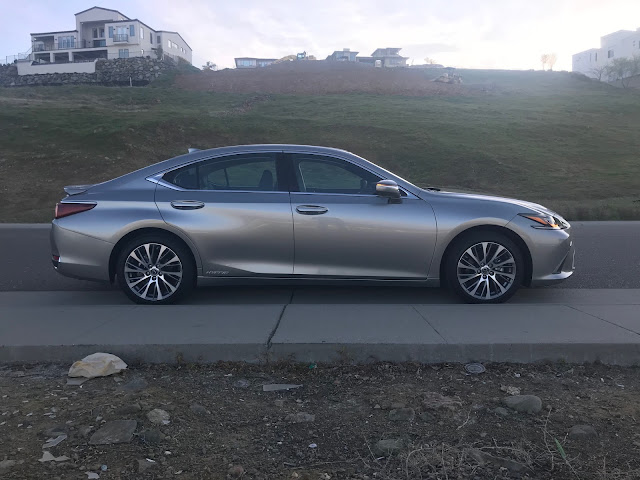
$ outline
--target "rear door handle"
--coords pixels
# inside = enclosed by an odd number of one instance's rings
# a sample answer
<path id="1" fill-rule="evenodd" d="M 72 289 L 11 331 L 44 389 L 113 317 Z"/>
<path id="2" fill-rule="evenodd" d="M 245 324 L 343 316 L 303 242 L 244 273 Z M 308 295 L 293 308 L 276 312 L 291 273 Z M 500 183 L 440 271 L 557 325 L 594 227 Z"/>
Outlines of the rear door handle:
<path id="1" fill-rule="evenodd" d="M 328 208 L 322 206 L 310 205 L 301 205 L 296 207 L 296 211 L 301 214 L 306 215 L 320 215 L 328 212 Z"/>
<path id="2" fill-rule="evenodd" d="M 180 201 L 171 201 L 171 205 L 174 209 L 183 210 L 191 210 L 203 208 L 205 206 L 204 202 L 192 200 L 184 200 Z"/>

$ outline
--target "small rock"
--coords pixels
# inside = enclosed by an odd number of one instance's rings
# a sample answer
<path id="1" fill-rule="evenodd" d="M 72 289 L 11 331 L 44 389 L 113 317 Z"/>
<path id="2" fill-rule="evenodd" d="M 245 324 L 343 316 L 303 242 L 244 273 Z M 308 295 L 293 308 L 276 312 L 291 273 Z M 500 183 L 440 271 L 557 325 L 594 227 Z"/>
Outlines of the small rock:
<path id="1" fill-rule="evenodd" d="M 198 415 L 206 415 L 210 413 L 204 406 L 197 404 L 193 404 L 190 406 L 190 410 L 194 413 Z"/>
<path id="2" fill-rule="evenodd" d="M 139 436 L 142 441 L 147 443 L 154 444 L 159 443 L 165 439 L 165 437 L 159 430 L 153 429 L 147 429 L 140 432 Z"/>
<path id="3" fill-rule="evenodd" d="M 395 454 L 401 451 L 405 443 L 400 439 L 384 439 L 377 442 L 373 449 L 375 454 L 382 455 L 390 455 Z"/>
<path id="4" fill-rule="evenodd" d="M 233 465 L 233 466 L 229 468 L 228 473 L 232 478 L 239 478 L 244 475 L 244 468 L 240 465 Z"/>
<path id="5" fill-rule="evenodd" d="M 292 423 L 296 423 L 313 422 L 315 419 L 315 415 L 310 414 L 303 412 L 298 412 L 300 413 L 290 414 L 286 416 L 285 420 Z"/>
<path id="6" fill-rule="evenodd" d="M 519 387 L 509 386 L 501 385 L 500 390 L 508 394 L 509 395 L 520 395 L 521 391 Z"/>
<path id="7" fill-rule="evenodd" d="M 528 468 L 526 465 L 508 458 L 494 456 L 478 449 L 470 449 L 466 452 L 481 465 L 483 465 L 488 462 L 507 469 L 513 472 L 520 472 Z"/>
<path id="8" fill-rule="evenodd" d="M 302 385 L 298 384 L 266 384 L 264 385 L 263 386 L 263 391 L 267 392 L 270 391 L 276 391 L 287 390 L 296 389 L 302 387 Z"/>
<path id="9" fill-rule="evenodd" d="M 423 395 L 423 399 L 422 404 L 423 408 L 428 409 L 436 410 L 440 409 L 455 410 L 463 404 L 461 402 L 440 394 L 436 392 L 428 392 Z"/>
<path id="10" fill-rule="evenodd" d="M 14 460 L 2 460 L 4 461 L 0 461 L 0 472 L 8 470 L 16 465 L 18 463 Z"/>
<path id="11" fill-rule="evenodd" d="M 129 393 L 137 392 L 147 388 L 148 384 L 144 378 L 140 377 L 137 377 L 124 384 L 119 386 L 117 390 L 122 391 Z"/>
<path id="12" fill-rule="evenodd" d="M 132 403 L 134 404 L 126 405 L 122 406 L 117 409 L 116 409 L 115 413 L 119 415 L 134 415 L 139 412 L 141 411 L 141 407 L 139 403 Z"/>
<path id="13" fill-rule="evenodd" d="M 89 441 L 89 444 L 94 445 L 98 445 L 122 443 L 127 443 L 131 441 L 135 430 L 137 426 L 137 421 L 133 420 L 118 420 L 114 421 L 108 422 L 92 435 Z"/>
<path id="14" fill-rule="evenodd" d="M 233 386 L 237 388 L 247 388 L 250 386 L 250 382 L 248 380 L 244 379 L 239 379 L 233 383 Z"/>
<path id="15" fill-rule="evenodd" d="M 169 424 L 170 418 L 170 414 L 164 410 L 160 409 L 154 409 L 147 413 L 147 417 L 151 423 L 158 425 L 165 425 Z"/>
<path id="16" fill-rule="evenodd" d="M 503 403 L 508 407 L 516 411 L 526 413 L 537 413 L 541 411 L 542 407 L 542 402 L 540 398 L 534 395 L 517 395 L 503 398 Z"/>
<path id="17" fill-rule="evenodd" d="M 415 417 L 415 412 L 413 408 L 401 408 L 397 409 L 389 410 L 389 420 L 394 421 L 407 421 L 412 422 Z"/>
<path id="18" fill-rule="evenodd" d="M 68 437 L 65 433 L 54 438 L 50 438 L 42 445 L 42 449 L 45 449 L 52 448 L 58 445 Z"/>
<path id="19" fill-rule="evenodd" d="M 509 414 L 509 412 L 503 407 L 497 407 L 493 410 L 491 411 L 497 415 L 503 417 L 507 417 Z"/>
<path id="20" fill-rule="evenodd" d="M 436 418 L 432 413 L 428 412 L 422 412 L 419 414 L 419 418 L 424 421 L 427 422 L 434 422 Z"/>
<path id="21" fill-rule="evenodd" d="M 573 439 L 584 439 L 590 437 L 597 437 L 597 432 L 592 426 L 588 425 L 575 425 L 570 429 L 569 433 L 569 437 Z"/>
<path id="22" fill-rule="evenodd" d="M 46 462 L 52 461 L 59 462 L 63 462 L 69 460 L 70 460 L 70 458 L 66 456 L 62 456 L 56 457 L 52 455 L 49 451 L 45 451 L 44 453 L 43 451 L 43 456 L 38 461 L 43 463 Z"/>
<path id="23" fill-rule="evenodd" d="M 157 465 L 157 463 L 156 462 L 152 462 L 147 459 L 139 459 L 137 460 L 138 466 L 138 473 L 143 473 L 149 469 Z"/>
<path id="24" fill-rule="evenodd" d="M 79 427 L 78 432 L 81 436 L 86 438 L 91 432 L 94 428 L 94 426 L 88 425 L 89 426 L 85 426 Z"/>
<path id="25" fill-rule="evenodd" d="M 277 407 L 283 407 L 284 405 L 284 400 L 280 399 L 276 399 L 275 401 L 274 399 L 274 405 Z"/>

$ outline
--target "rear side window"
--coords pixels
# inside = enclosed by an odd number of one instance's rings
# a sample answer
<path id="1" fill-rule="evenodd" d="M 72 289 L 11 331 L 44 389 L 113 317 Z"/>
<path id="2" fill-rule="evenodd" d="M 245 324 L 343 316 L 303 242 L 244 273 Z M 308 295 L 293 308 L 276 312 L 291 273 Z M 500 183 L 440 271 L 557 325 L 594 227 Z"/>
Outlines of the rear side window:
<path id="1" fill-rule="evenodd" d="M 273 152 L 266 154 L 234 155 L 205 161 L 169 172 L 162 177 L 166 181 L 183 189 L 241 191 L 279 191 L 276 167 L 276 156 Z"/>

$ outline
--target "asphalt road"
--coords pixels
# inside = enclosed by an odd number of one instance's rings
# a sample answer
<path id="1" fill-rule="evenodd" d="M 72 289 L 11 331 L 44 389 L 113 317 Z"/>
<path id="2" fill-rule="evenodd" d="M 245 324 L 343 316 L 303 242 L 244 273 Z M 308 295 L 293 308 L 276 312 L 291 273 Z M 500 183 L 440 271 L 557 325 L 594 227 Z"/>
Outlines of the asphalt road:
<path id="1" fill-rule="evenodd" d="M 576 246 L 576 271 L 572 277 L 563 283 L 549 288 L 592 289 L 640 289 L 640 222 L 576 222 L 573 224 Z M 114 289 L 110 285 L 70 279 L 57 274 L 53 269 L 50 261 L 49 230 L 45 225 L 0 225 L 0 250 L 2 254 L 0 282 L 0 291 L 96 291 Z M 357 300 L 365 304 L 375 298 L 378 303 L 383 299 L 388 303 L 415 303 L 415 297 L 441 297 L 446 301 L 447 293 L 437 289 L 433 290 L 418 288 L 396 287 L 284 287 L 280 286 L 262 287 L 221 287 L 200 289 L 194 298 L 200 301 L 229 296 L 240 298 L 255 298 L 304 296 L 309 302 L 326 303 L 330 297 L 332 303 Z"/>

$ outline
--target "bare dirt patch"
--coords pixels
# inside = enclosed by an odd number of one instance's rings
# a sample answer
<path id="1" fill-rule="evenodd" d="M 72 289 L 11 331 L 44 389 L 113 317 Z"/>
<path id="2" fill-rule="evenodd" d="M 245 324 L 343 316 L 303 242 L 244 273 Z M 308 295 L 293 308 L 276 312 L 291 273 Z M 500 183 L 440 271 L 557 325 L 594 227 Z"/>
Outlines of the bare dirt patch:
<path id="1" fill-rule="evenodd" d="M 384 69 L 358 63 L 352 63 L 317 61 L 297 61 L 278 64 L 256 69 L 226 69 L 221 71 L 177 76 L 176 86 L 189 90 L 234 93 L 310 94 L 366 93 L 415 96 L 468 95 L 476 94 L 485 90 L 462 85 L 444 84 L 431 81 L 442 71 L 435 72 L 404 68 L 396 68 Z"/>
<path id="2" fill-rule="evenodd" d="M 66 385 L 67 365 L 32 365 L 0 368 L 0 479 L 128 479 L 151 478 L 209 479 L 456 479 L 519 478 L 544 479 L 623 479 L 640 477 L 639 380 L 637 369 L 600 366 L 543 365 L 531 366 L 492 364 L 480 375 L 468 375 L 461 365 L 380 364 L 358 367 L 218 364 L 213 366 L 133 366 L 123 374 L 91 380 L 79 386 Z M 541 398 L 541 411 L 524 413 L 529 406 L 536 410 L 537 403 L 526 399 L 505 405 L 506 389 Z M 303 385 L 289 390 L 263 391 L 263 386 L 276 383 Z"/>

